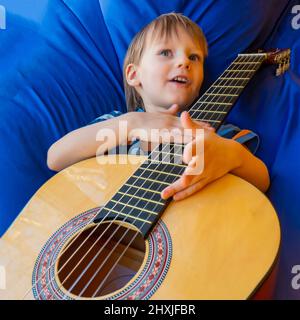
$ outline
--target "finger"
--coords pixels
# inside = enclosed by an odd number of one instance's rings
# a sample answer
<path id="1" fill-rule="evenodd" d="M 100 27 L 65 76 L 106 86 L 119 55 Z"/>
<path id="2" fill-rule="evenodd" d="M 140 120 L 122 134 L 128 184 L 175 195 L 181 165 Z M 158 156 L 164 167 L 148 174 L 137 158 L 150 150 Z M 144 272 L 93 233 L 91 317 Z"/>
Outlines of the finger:
<path id="1" fill-rule="evenodd" d="M 204 159 L 204 154 L 205 140 L 205 136 L 203 131 L 199 134 L 190 142 L 185 145 L 183 152 L 183 162 L 185 162 L 187 164 L 191 161 L 194 156 L 197 156 L 203 163 Z"/>
<path id="2" fill-rule="evenodd" d="M 183 128 L 188 129 L 196 129 L 203 128 L 207 129 L 211 128 L 210 124 L 208 122 L 196 121 L 192 120 L 188 112 L 185 111 L 181 113 L 181 115 L 180 119 L 182 123 Z"/>
<path id="3" fill-rule="evenodd" d="M 202 175 L 204 171 L 204 157 L 200 156 L 202 155 L 196 155 L 198 156 L 193 156 L 191 160 L 185 170 L 183 174 L 183 175 L 190 176 L 197 176 L 199 181 L 200 174 L 201 175 Z"/>
<path id="4" fill-rule="evenodd" d="M 173 196 L 174 194 L 183 190 L 188 186 L 188 180 L 187 178 L 182 176 L 172 184 L 164 189 L 161 193 L 162 200 L 163 199 L 167 199 Z"/>
<path id="5" fill-rule="evenodd" d="M 185 145 L 183 152 L 183 156 L 182 158 L 183 162 L 187 164 L 192 160 L 194 147 L 195 141 L 196 140 L 192 140 L 192 141 Z"/>
<path id="6" fill-rule="evenodd" d="M 206 179 L 203 179 L 198 182 L 190 186 L 183 190 L 178 192 L 173 195 L 173 200 L 177 201 L 182 200 L 192 195 L 200 190 L 204 187 L 205 187 L 208 182 Z"/>

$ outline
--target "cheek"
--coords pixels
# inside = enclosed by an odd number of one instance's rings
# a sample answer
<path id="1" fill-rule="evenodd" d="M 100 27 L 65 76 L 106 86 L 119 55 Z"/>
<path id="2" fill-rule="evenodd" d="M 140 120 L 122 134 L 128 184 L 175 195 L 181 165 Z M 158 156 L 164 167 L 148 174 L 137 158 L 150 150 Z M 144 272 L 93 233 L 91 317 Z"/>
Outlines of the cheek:
<path id="1" fill-rule="evenodd" d="M 196 80 L 197 78 L 196 85 L 198 90 L 200 90 L 201 87 L 204 79 L 203 70 L 202 68 L 200 71 L 196 76 L 197 77 Z"/>

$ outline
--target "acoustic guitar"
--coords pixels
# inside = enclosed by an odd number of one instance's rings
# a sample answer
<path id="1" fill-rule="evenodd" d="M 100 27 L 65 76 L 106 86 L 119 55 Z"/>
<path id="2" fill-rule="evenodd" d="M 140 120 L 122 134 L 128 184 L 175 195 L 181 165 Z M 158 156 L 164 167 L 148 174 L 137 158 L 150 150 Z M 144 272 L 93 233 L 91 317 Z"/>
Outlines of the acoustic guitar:
<path id="1" fill-rule="evenodd" d="M 118 155 L 107 155 L 82 161 L 65 169 L 54 176 L 37 191 L 8 230 L 0 240 L 0 265 L 5 272 L 5 290 L 0 290 L 0 299 L 209 299 L 245 299 L 250 298 L 270 272 L 278 254 L 280 242 L 280 225 L 275 211 L 266 196 L 253 186 L 239 177 L 229 174 L 211 183 L 195 194 L 179 202 L 161 199 L 160 192 L 180 177 L 186 166 L 181 160 L 183 144 L 159 144 L 148 156 Z M 290 49 L 239 55 L 213 84 L 188 111 L 194 120 L 207 121 L 217 130 L 224 120 L 241 92 L 263 63 L 267 62 L 278 65 L 277 74 L 283 73 L 289 66 Z"/>

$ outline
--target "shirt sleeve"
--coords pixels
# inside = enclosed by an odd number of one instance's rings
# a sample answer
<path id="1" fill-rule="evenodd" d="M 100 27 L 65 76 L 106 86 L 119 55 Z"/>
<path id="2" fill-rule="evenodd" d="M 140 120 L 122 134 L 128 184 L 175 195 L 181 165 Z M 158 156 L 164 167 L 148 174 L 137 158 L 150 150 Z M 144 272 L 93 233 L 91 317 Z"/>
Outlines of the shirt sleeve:
<path id="1" fill-rule="evenodd" d="M 135 153 L 136 152 L 135 147 L 136 143 L 134 142 L 132 143 L 128 145 L 122 145 L 116 146 L 116 147 L 109 150 L 108 151 L 107 153 L 110 154 L 130 154 L 133 149 Z M 117 117 L 123 114 L 122 112 L 115 110 L 109 113 L 105 114 L 104 114 L 96 118 L 88 124 L 92 124 L 100 122 Z"/>
<path id="2" fill-rule="evenodd" d="M 233 139 L 237 141 L 246 147 L 254 154 L 256 153 L 259 147 L 260 141 L 259 137 L 255 132 L 248 130 L 242 130 L 238 127 L 235 126 L 231 124 L 225 124 L 227 125 L 222 125 L 219 129 L 217 133 L 224 138 Z"/>
<path id="3" fill-rule="evenodd" d="M 104 121 L 118 116 L 122 115 L 122 112 L 115 110 L 109 113 L 105 114 L 104 114 L 96 118 L 88 124 L 93 124 L 95 123 Z"/>

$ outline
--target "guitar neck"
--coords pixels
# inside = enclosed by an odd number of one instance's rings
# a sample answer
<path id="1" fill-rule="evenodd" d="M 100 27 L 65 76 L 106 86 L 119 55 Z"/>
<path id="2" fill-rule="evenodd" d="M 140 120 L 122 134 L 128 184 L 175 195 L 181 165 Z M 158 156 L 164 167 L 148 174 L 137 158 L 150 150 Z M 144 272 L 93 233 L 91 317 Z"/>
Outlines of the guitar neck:
<path id="1" fill-rule="evenodd" d="M 146 238 L 159 219 L 171 199 L 163 200 L 160 195 L 161 191 L 180 177 L 187 166 L 182 161 L 182 157 L 184 144 L 161 144 L 153 150 L 146 161 L 141 165 L 112 198 L 101 210 L 94 220 L 95 223 L 108 219 L 113 219 L 117 213 L 121 220 L 122 219 L 136 226 Z M 240 54 L 214 83 L 189 110 L 192 119 L 204 121 L 208 122 L 217 129 L 222 123 L 240 94 L 265 59 L 265 54 Z"/>
<path id="2" fill-rule="evenodd" d="M 190 109 L 189 112 L 192 119 L 207 122 L 217 130 L 223 122 L 241 93 L 251 79 L 260 67 L 266 58 L 266 54 L 240 54 L 211 86 L 198 100 Z"/>

